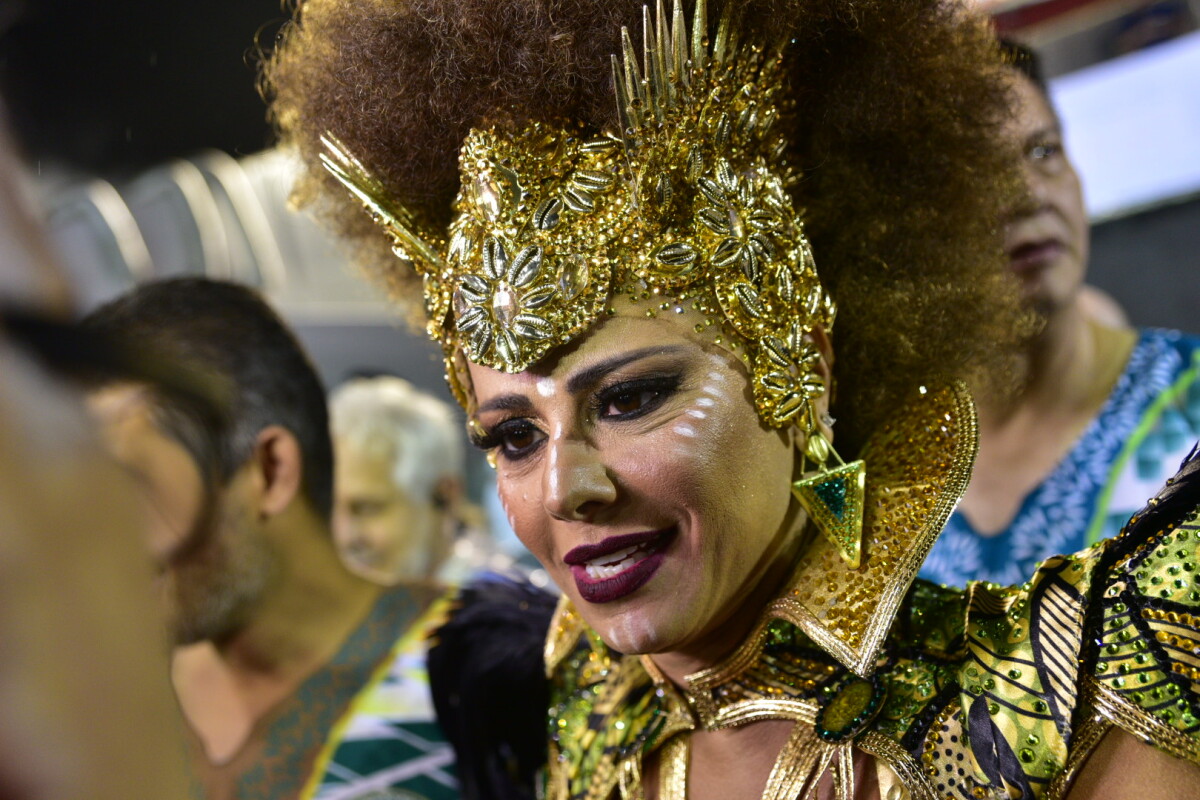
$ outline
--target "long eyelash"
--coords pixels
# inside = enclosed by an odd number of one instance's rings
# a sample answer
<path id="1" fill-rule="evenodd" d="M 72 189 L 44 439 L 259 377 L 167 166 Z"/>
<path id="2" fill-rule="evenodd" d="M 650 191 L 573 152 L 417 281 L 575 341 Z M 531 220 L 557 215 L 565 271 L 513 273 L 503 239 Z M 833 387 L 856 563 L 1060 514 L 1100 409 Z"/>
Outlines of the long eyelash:
<path id="1" fill-rule="evenodd" d="M 616 398 L 622 395 L 638 392 L 653 391 L 665 394 L 675 391 L 682 382 L 682 376 L 677 373 L 660 375 L 653 375 L 617 383 L 604 388 L 594 393 L 590 401 L 591 410 L 595 414 L 601 411 Z"/>
<path id="2" fill-rule="evenodd" d="M 499 445 L 498 437 L 493 433 L 481 435 L 474 432 L 468 433 L 468 439 L 472 446 L 483 451 L 487 451 L 492 449 Z"/>
<path id="3" fill-rule="evenodd" d="M 491 450 L 499 446 L 501 441 L 500 427 L 510 420 L 503 420 L 503 421 L 482 433 L 475 430 L 468 430 L 468 440 L 475 447 L 481 450 L 486 451 Z"/>
<path id="4" fill-rule="evenodd" d="M 512 432 L 514 428 L 522 425 L 534 427 L 531 423 L 519 417 L 511 417 L 500 421 L 482 433 L 474 430 L 468 430 L 468 439 L 473 446 L 484 451 L 490 451 L 502 445 L 505 436 Z"/>

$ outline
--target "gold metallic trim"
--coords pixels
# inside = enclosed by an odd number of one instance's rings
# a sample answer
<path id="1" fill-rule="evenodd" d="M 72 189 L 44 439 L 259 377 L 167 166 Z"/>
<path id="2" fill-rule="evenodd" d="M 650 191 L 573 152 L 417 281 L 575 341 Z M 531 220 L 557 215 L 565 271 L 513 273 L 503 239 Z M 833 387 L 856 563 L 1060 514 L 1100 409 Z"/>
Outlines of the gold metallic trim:
<path id="1" fill-rule="evenodd" d="M 855 779 L 853 767 L 853 747 L 848 743 L 838 745 L 834 770 L 834 792 L 837 800 L 852 800 L 855 792 Z"/>
<path id="2" fill-rule="evenodd" d="M 548 630 L 544 646 L 543 658 L 547 677 L 551 677 L 559 664 L 574 648 L 579 637 L 583 633 L 584 623 L 564 594 L 559 599 Z"/>
<path id="3" fill-rule="evenodd" d="M 319 138 L 324 150 L 319 156 L 320 162 L 346 189 L 362 203 L 374 220 L 390 234 L 394 243 L 407 257 L 423 260 L 427 272 L 436 273 L 446 269 L 447 263 L 440 252 L 445 243 L 441 237 L 432 236 L 421 228 L 405 207 L 391 201 L 385 188 L 348 150 L 340 140 L 329 132 Z"/>
<path id="4" fill-rule="evenodd" d="M 707 730 L 718 730 L 752 722 L 771 720 L 791 720 L 810 725 L 815 724 L 818 709 L 817 705 L 798 700 L 774 699 L 770 700 L 754 700 L 737 703 L 720 709 L 710 724 L 704 725 Z"/>
<path id="5" fill-rule="evenodd" d="M 787 741 L 776 760 L 767 782 L 762 800 L 794 800 L 799 797 L 806 786 L 814 783 L 827 768 L 837 748 L 820 740 L 811 726 L 798 723 L 794 727 Z"/>
<path id="6" fill-rule="evenodd" d="M 1097 714 L 1086 718 L 1073 733 L 1070 748 L 1066 762 L 1062 770 L 1056 774 L 1047 787 L 1046 800 L 1060 800 L 1067 796 L 1079 771 L 1106 733 L 1113 728 L 1111 721 Z"/>
<path id="7" fill-rule="evenodd" d="M 690 755 L 690 735 L 673 737 L 662 747 L 659 764 L 659 788 L 658 797 L 662 800 L 687 800 L 687 778 Z"/>
<path id="8" fill-rule="evenodd" d="M 856 739 L 854 744 L 858 748 L 885 762 L 893 771 L 910 794 L 912 800 L 938 800 L 937 793 L 915 757 L 895 741 L 882 734 L 873 731 L 864 734 Z"/>
<path id="9" fill-rule="evenodd" d="M 644 800 L 645 796 L 640 766 L 640 760 L 636 758 L 628 758 L 621 763 L 619 786 L 622 800 Z"/>
<path id="10" fill-rule="evenodd" d="M 921 387 L 922 397 L 947 391 L 951 407 L 943 411 L 944 421 L 954 426 L 950 461 L 945 472 L 933 506 L 925 512 L 919 529 L 911 541 L 891 542 L 893 552 L 899 544 L 901 552 L 888 567 L 885 585 L 854 610 L 856 614 L 867 618 L 866 630 L 857 642 L 830 627 L 799 600 L 785 596 L 772 605 L 776 615 L 793 623 L 858 676 L 869 677 L 874 673 L 877 655 L 891 628 L 896 612 L 938 535 L 966 489 L 978 449 L 978 422 L 973 402 L 965 385 L 957 380 L 944 390 Z M 902 493 L 921 494 L 931 487 L 931 481 L 905 485 L 902 476 L 881 476 L 875 466 L 880 460 L 874 455 L 888 444 L 874 436 L 862 454 L 869 470 L 866 507 L 870 508 L 883 492 L 895 497 Z M 793 578 L 793 587 L 805 582 L 828 581 L 854 587 L 854 578 L 871 569 L 871 562 L 889 556 L 867 549 L 860 569 L 852 570 L 839 558 L 806 558 L 806 565 L 823 567 L 822 575 L 814 575 L 803 569 Z M 869 513 L 868 530 L 864 530 L 864 542 L 873 536 L 885 541 L 886 522 Z M 899 414 L 929 414 L 918 404 L 902 410 Z M 833 548 L 822 539 L 815 542 L 810 551 Z M 897 419 L 896 427 L 911 427 L 906 420 Z"/>
<path id="11" fill-rule="evenodd" d="M 1200 742 L 1182 733 L 1158 719 L 1092 676 L 1085 676 L 1082 684 L 1087 700 L 1097 713 L 1105 717 L 1116 726 L 1138 738 L 1151 743 L 1161 750 L 1175 757 L 1184 759 L 1200 765 Z"/>

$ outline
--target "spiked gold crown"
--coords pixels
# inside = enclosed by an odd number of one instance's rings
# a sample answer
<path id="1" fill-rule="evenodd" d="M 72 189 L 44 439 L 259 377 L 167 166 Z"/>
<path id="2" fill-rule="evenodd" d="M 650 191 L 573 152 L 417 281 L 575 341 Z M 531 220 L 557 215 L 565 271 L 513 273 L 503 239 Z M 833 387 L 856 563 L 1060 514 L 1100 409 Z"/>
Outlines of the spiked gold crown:
<path id="1" fill-rule="evenodd" d="M 815 427 L 811 400 L 825 390 L 813 368 L 820 356 L 806 333 L 833 325 L 834 305 L 818 280 L 802 221 L 787 190 L 797 177 L 785 158 L 788 143 L 777 122 L 791 111 L 785 93 L 784 42 L 741 41 L 729 2 L 710 44 L 704 0 L 698 3 L 689 35 L 679 0 L 669 22 L 660 0 L 653 15 L 645 8 L 641 59 L 627 30 L 623 30 L 623 54 L 612 59 L 621 131 L 598 133 L 573 123 L 537 123 L 518 130 L 472 129 L 459 152 L 461 186 L 449 231 L 426 231 L 332 135 L 325 136 L 322 163 L 362 202 L 392 238 L 395 252 L 423 277 L 428 333 L 446 349 L 450 382 L 464 404 L 469 400 L 456 379 L 455 361 L 461 353 L 472 362 L 508 372 L 521 372 L 554 348 L 572 340 L 605 314 L 618 294 L 648 304 L 648 314 L 686 304 L 728 332 L 751 371 L 756 408 L 764 420 L 777 427 L 795 422 L 809 432 Z"/>

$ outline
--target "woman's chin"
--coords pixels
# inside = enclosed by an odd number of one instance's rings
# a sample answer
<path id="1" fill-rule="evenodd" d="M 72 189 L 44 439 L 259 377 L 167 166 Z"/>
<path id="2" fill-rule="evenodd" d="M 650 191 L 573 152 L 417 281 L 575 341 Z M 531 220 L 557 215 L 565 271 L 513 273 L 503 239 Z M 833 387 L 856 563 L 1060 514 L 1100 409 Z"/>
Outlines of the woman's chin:
<path id="1" fill-rule="evenodd" d="M 603 631 L 597 631 L 608 646 L 623 654 L 630 655 L 644 655 L 662 652 L 669 647 L 652 627 L 643 620 L 633 620 L 624 617 L 614 621 Z"/>
<path id="2" fill-rule="evenodd" d="M 650 655 L 677 651 L 695 635 L 694 625 L 695 619 L 690 615 L 682 617 L 675 613 L 662 613 L 690 607 L 687 602 L 675 604 L 682 598 L 673 597 L 667 608 L 660 608 L 658 604 L 651 602 L 632 604 L 623 609 L 603 608 L 580 609 L 585 620 L 608 646 L 623 654 L 632 655 Z"/>

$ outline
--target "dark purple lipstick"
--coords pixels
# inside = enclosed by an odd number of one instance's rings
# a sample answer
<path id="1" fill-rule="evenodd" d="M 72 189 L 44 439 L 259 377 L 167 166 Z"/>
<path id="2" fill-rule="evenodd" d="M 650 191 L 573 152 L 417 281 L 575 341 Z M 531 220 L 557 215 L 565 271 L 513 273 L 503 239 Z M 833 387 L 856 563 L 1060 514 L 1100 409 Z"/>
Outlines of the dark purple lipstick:
<path id="1" fill-rule="evenodd" d="M 677 530 L 673 527 L 661 530 L 610 537 L 595 545 L 584 545 L 574 548 L 564 556 L 565 563 L 569 565 L 581 597 L 589 603 L 607 603 L 624 597 L 634 592 L 650 580 L 665 560 L 663 551 Z"/>

